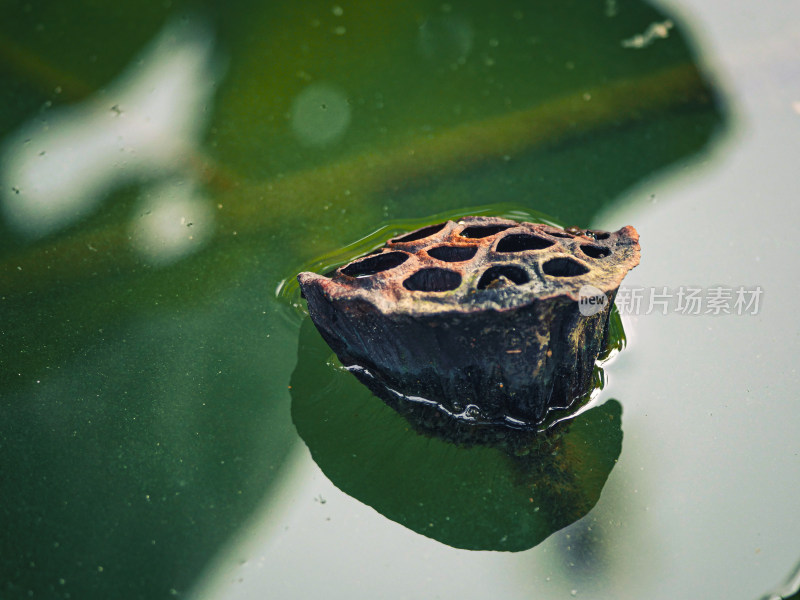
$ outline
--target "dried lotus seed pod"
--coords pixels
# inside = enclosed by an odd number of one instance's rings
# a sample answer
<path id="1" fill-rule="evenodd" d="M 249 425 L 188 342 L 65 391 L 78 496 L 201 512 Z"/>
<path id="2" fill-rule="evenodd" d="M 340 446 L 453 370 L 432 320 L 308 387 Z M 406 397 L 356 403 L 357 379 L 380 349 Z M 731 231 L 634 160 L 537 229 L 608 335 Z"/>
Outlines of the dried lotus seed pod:
<path id="1" fill-rule="evenodd" d="M 425 404 L 458 421 L 528 428 L 541 421 L 550 409 L 566 407 L 588 390 L 595 362 L 604 344 L 612 302 L 623 278 L 639 261 L 638 233 L 630 225 L 615 232 L 569 229 L 488 217 L 469 217 L 423 228 L 388 241 L 382 249 L 336 269 L 329 277 L 307 272 L 297 276 L 314 324 L 345 366 L 389 404 Z M 579 304 L 591 297 L 592 305 Z"/>

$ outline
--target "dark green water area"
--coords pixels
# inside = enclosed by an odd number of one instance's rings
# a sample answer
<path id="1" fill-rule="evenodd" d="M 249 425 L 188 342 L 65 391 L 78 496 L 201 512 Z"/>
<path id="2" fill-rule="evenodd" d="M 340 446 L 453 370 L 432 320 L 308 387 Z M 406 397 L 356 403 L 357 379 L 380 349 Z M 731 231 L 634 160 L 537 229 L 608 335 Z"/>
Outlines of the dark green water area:
<path id="1" fill-rule="evenodd" d="M 288 457 L 306 446 L 321 470 L 338 488 L 406 528 L 458 549 L 515 551 L 528 549 L 591 510 L 622 448 L 625 397 L 592 406 L 552 436 L 534 436 L 513 451 L 485 445 L 467 446 L 420 434 L 337 366 L 304 314 L 293 276 L 301 270 L 334 267 L 399 233 L 455 215 L 486 214 L 585 227 L 633 185 L 656 172 L 697 159 L 726 126 L 725 109 L 712 82 L 700 71 L 681 22 L 641 1 L 343 2 L 34 2 L 4 1 L 0 29 L 0 201 L 0 598 L 164 598 L 186 595 L 218 552 L 287 477 Z M 668 20 L 665 37 L 634 38 Z"/>

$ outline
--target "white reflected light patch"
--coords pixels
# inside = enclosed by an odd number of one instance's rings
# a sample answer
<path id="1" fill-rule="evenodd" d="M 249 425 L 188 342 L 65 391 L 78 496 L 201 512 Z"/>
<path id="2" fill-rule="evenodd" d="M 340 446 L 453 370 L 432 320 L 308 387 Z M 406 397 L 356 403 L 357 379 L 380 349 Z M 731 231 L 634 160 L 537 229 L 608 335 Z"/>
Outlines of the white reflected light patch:
<path id="1" fill-rule="evenodd" d="M 78 105 L 52 110 L 22 126 L 0 149 L 0 208 L 8 224 L 22 234 L 36 239 L 73 223 L 92 210 L 113 188 L 131 181 L 163 176 L 185 167 L 187 156 L 196 146 L 208 115 L 216 71 L 212 58 L 212 41 L 210 33 L 196 21 L 169 24 L 131 66 L 105 89 Z"/>
<path id="2" fill-rule="evenodd" d="M 344 135 L 351 121 L 351 109 L 346 94 L 335 86 L 328 83 L 320 82 L 309 85 L 295 97 L 292 103 L 290 115 L 290 122 L 293 133 L 300 143 L 307 146 L 325 146 L 338 140 Z"/>
<path id="3" fill-rule="evenodd" d="M 134 248 L 144 260 L 153 265 L 164 266 L 175 262 L 200 248 L 213 232 L 214 226 L 213 213 L 208 199 L 203 196 L 194 181 L 168 180 L 149 189 L 133 220 L 131 237 Z"/>

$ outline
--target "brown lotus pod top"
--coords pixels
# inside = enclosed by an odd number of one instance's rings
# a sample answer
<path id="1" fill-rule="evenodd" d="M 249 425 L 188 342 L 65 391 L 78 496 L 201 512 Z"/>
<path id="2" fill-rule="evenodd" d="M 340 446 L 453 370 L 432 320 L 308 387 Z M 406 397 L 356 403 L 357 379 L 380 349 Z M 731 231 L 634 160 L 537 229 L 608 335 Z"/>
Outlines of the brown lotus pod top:
<path id="1" fill-rule="evenodd" d="M 464 313 L 489 309 L 506 310 L 516 308 L 535 300 L 564 297 L 578 301 L 581 288 L 587 284 L 607 293 L 617 289 L 627 272 L 640 262 L 639 235 L 631 225 L 614 232 L 557 227 L 492 217 L 466 217 L 459 220 L 428 226 L 390 240 L 379 250 L 336 269 L 330 278 L 309 272 L 301 273 L 298 278 L 302 286 L 315 282 L 332 302 L 338 299 L 360 299 L 374 305 L 383 313 L 440 313 L 455 310 Z"/>

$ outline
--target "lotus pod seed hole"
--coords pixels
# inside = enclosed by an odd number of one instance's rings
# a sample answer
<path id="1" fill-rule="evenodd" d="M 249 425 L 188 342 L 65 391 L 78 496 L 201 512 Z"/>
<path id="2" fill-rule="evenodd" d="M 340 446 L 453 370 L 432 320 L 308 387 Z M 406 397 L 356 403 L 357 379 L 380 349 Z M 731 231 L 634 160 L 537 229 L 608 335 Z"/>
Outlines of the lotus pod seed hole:
<path id="1" fill-rule="evenodd" d="M 458 235 L 465 238 L 474 239 L 479 239 L 489 237 L 494 235 L 511 227 L 510 225 L 478 225 L 466 227 Z"/>
<path id="2" fill-rule="evenodd" d="M 358 278 L 371 276 L 383 271 L 392 269 L 402 264 L 408 259 L 409 255 L 402 252 L 389 252 L 385 253 L 373 255 L 348 265 L 342 269 L 342 273 L 349 276 Z"/>
<path id="3" fill-rule="evenodd" d="M 486 270 L 481 277 L 476 287 L 481 290 L 491 288 L 497 286 L 502 277 L 516 285 L 521 285 L 530 281 L 530 277 L 526 271 L 520 267 L 513 265 L 497 265 Z"/>
<path id="4" fill-rule="evenodd" d="M 496 249 L 497 252 L 519 252 L 529 250 L 541 250 L 553 246 L 554 242 L 534 235 L 526 234 L 511 234 L 502 238 L 498 243 Z"/>
<path id="5" fill-rule="evenodd" d="M 425 268 L 418 271 L 406 279 L 403 283 L 404 287 L 411 291 L 434 292 L 442 292 L 454 290 L 460 285 L 462 279 L 460 274 L 454 271 L 438 268 Z"/>
<path id="6" fill-rule="evenodd" d="M 588 256 L 595 259 L 604 258 L 611 255 L 610 249 L 604 247 L 591 245 L 581 245 L 580 248 L 583 253 Z"/>
<path id="7" fill-rule="evenodd" d="M 442 245 L 427 250 L 428 255 L 438 260 L 446 262 L 461 262 L 469 260 L 474 257 L 477 251 L 477 246 L 452 246 Z"/>
<path id="8" fill-rule="evenodd" d="M 415 241 L 429 237 L 441 231 L 446 225 L 446 223 L 442 223 L 430 226 L 429 226 L 407 234 L 398 238 L 393 239 L 391 243 L 405 243 Z"/>
<path id="9" fill-rule="evenodd" d="M 543 264 L 542 269 L 545 274 L 554 277 L 573 277 L 583 275 L 589 272 L 589 269 L 584 265 L 573 259 L 565 257 L 556 257 L 549 260 Z"/>

